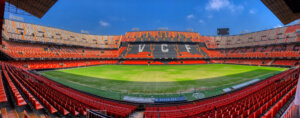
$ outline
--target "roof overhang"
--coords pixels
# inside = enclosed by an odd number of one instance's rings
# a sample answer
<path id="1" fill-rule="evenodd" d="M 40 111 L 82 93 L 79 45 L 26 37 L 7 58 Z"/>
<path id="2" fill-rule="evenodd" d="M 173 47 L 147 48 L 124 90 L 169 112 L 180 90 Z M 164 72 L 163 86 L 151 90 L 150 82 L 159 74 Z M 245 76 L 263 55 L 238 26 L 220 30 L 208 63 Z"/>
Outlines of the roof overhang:
<path id="1" fill-rule="evenodd" d="M 6 0 L 6 2 L 7 2 L 33 15 L 34 16 L 35 16 L 39 18 L 43 17 L 48 10 L 58 1 L 56 0 Z"/>
<path id="2" fill-rule="evenodd" d="M 286 25 L 287 24 L 292 22 L 300 18 L 300 0 L 261 0 L 275 15 L 282 23 Z"/>

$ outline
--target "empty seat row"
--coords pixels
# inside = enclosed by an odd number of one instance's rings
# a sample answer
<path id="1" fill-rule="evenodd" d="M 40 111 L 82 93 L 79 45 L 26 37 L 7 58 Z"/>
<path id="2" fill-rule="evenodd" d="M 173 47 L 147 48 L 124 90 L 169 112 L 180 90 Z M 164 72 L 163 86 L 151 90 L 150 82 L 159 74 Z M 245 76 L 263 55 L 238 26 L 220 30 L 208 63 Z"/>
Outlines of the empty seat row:
<path id="1" fill-rule="evenodd" d="M 291 90 L 286 94 L 276 103 L 270 108 L 269 109 L 262 117 L 263 118 L 273 118 L 276 114 L 287 102 L 295 93 L 296 91 L 296 86 L 295 86 L 291 89 L 293 90 Z M 272 100 L 275 99 L 277 98 L 272 98 Z"/>
<path id="2" fill-rule="evenodd" d="M 128 44 L 128 48 L 120 55 L 120 57 L 129 59 L 132 58 L 142 58 L 154 59 L 152 58 L 158 59 L 162 59 L 160 58 L 167 59 L 173 59 L 192 58 L 198 58 L 207 57 L 206 53 L 202 52 L 199 45 L 195 44 L 189 44 L 169 43 L 171 44 L 165 43 L 135 43 L 133 44 Z"/>
<path id="3" fill-rule="evenodd" d="M 92 49 L 84 48 L 79 48 L 67 46 L 56 46 L 48 45 L 36 44 L 24 43 L 20 43 L 9 41 L 3 41 L 3 46 L 1 46 L 0 50 L 9 56 L 18 59 L 27 58 L 50 59 L 54 58 L 57 59 L 85 59 L 92 58 L 90 59 L 97 58 L 114 58 L 119 57 L 119 54 L 121 50 L 114 49 L 110 50 Z"/>
<path id="4" fill-rule="evenodd" d="M 257 58 L 276 57 L 299 57 L 300 55 L 299 50 L 300 52 L 300 45 L 296 44 L 291 44 L 289 45 L 279 45 L 275 46 L 251 47 L 236 48 L 228 49 L 218 49 L 208 50 L 208 53 L 210 57 L 225 58 L 223 57 L 245 58 L 249 58 L 253 57 Z"/>
<path id="5" fill-rule="evenodd" d="M 271 107 L 271 106 L 276 104 L 276 102 L 283 100 L 283 96 L 290 95 L 295 92 L 294 89 L 298 79 L 299 73 L 299 69 L 293 69 L 288 71 L 287 71 L 267 79 L 254 85 L 232 93 L 200 101 L 195 101 L 191 103 L 187 103 L 182 105 L 174 105 L 166 106 L 168 105 L 160 106 L 151 106 L 147 107 L 144 113 L 144 117 L 148 118 L 165 117 L 165 118 L 172 117 L 216 117 L 220 118 L 241 117 L 243 118 L 248 117 L 252 117 L 252 118 L 261 116 L 267 112 Z M 292 91 L 292 93 L 289 92 Z"/>
<path id="6" fill-rule="evenodd" d="M 7 63 L 14 64 L 16 66 L 18 66 L 20 68 L 25 68 L 30 70 L 37 69 L 48 69 L 63 68 L 76 67 L 85 66 L 98 65 L 111 64 L 115 64 L 119 61 L 117 60 L 64 60 L 58 61 L 52 60 L 54 61 L 10 61 Z"/>
<path id="7" fill-rule="evenodd" d="M 39 43 L 55 43 L 61 45 L 86 46 L 85 47 L 107 48 L 118 48 L 120 44 L 121 36 L 113 36 L 95 35 L 91 35 L 83 33 L 77 33 L 64 30 L 56 28 L 49 27 L 38 25 L 26 23 L 5 19 L 5 21 L 3 25 L 3 31 L 7 39 L 10 39 L 24 41 Z"/>
<path id="8" fill-rule="evenodd" d="M 9 71 L 7 71 L 9 74 L 17 84 L 25 95 L 26 95 L 27 99 L 29 99 L 29 100 L 33 106 L 36 110 L 43 109 L 43 106 L 39 103 L 41 102 L 37 101 L 35 97 L 23 86 L 15 76 L 9 69 L 9 68 L 6 69 Z"/>
<path id="9" fill-rule="evenodd" d="M 239 64 L 254 65 L 260 65 L 273 66 L 271 65 L 278 66 L 296 66 L 300 64 L 300 60 L 290 59 L 290 60 L 274 59 L 215 59 L 213 60 L 212 61 L 212 62 L 217 63 L 235 64 Z"/>
<path id="10" fill-rule="evenodd" d="M 3 80 L 2 76 L 2 72 L 0 70 L 0 103 L 5 102 L 7 102 L 7 98 L 4 86 L 3 82 L 2 78 Z"/>
<path id="11" fill-rule="evenodd" d="M 86 115 L 87 109 L 97 109 L 106 111 L 108 115 L 116 117 L 126 117 L 136 109 L 136 106 L 134 105 L 125 104 L 112 101 L 106 100 L 85 94 L 69 88 L 47 79 L 41 76 L 33 74 L 27 71 L 20 68 L 15 67 L 9 64 L 5 63 L 2 67 L 5 73 L 4 74 L 8 76 L 10 75 L 17 84 L 22 91 L 30 101 L 35 108 L 38 109 L 47 108 L 50 113 L 54 113 L 59 112 L 63 115 L 67 115 L 71 114 L 75 116 L 79 115 Z"/>
<path id="12" fill-rule="evenodd" d="M 200 38 L 199 34 L 195 32 L 188 32 L 164 31 L 139 31 L 137 32 L 127 32 L 123 38 L 122 41 L 129 42 L 135 41 L 136 42 L 145 42 L 149 41 L 154 42 L 159 42 L 163 41 L 168 42 L 191 42 Z"/>
<path id="13" fill-rule="evenodd" d="M 22 96 L 17 88 L 12 81 L 7 72 L 5 69 L 3 62 L 2 64 L 2 70 L 7 81 L 10 89 L 11 90 L 16 103 L 18 106 L 22 106 L 27 104 L 23 97 Z"/>
<path id="14" fill-rule="evenodd" d="M 296 31 L 300 29 L 300 25 L 294 25 L 292 26 L 282 27 L 268 30 L 250 33 L 230 36 L 201 36 L 200 39 L 202 39 L 206 44 L 208 48 L 233 48 L 249 46 L 261 46 L 273 44 L 291 43 L 300 41 L 299 35 L 300 34 Z"/>

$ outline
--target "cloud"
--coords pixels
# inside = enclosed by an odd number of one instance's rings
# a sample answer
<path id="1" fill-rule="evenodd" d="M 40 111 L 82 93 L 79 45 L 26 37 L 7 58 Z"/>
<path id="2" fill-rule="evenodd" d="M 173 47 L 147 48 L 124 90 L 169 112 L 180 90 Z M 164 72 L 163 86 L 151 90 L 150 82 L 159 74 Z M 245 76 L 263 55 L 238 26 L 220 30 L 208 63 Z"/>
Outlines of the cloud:
<path id="1" fill-rule="evenodd" d="M 240 5 L 236 5 L 232 3 L 228 0 L 209 0 L 209 1 L 206 5 L 205 9 L 209 11 L 219 11 L 221 9 L 227 9 L 231 11 L 232 12 L 242 11 L 244 8 L 244 6 Z"/>
<path id="2" fill-rule="evenodd" d="M 249 14 L 256 14 L 256 10 L 254 9 L 250 9 L 249 12 Z"/>
<path id="3" fill-rule="evenodd" d="M 204 24 L 206 22 L 204 20 L 200 19 L 197 21 L 201 24 Z"/>
<path id="4" fill-rule="evenodd" d="M 99 23 L 101 26 L 106 27 L 110 26 L 111 25 L 107 22 L 100 20 Z"/>
<path id="5" fill-rule="evenodd" d="M 196 17 L 192 14 L 188 14 L 190 15 L 187 15 L 186 19 L 187 18 L 188 19 L 192 19 Z"/>
<path id="6" fill-rule="evenodd" d="M 274 28 L 279 28 L 283 26 L 279 24 L 273 27 Z"/>
<path id="7" fill-rule="evenodd" d="M 221 10 L 219 9 L 224 8 L 230 5 L 230 2 L 227 0 L 209 0 L 209 2 L 206 6 L 206 10 Z"/>

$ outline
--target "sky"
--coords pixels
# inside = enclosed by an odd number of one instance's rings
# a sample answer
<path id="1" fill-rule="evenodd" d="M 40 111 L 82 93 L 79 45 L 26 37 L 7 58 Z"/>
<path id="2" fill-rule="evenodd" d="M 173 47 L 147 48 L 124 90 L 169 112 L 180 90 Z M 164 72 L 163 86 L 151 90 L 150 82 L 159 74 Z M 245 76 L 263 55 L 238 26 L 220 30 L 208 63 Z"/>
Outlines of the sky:
<path id="1" fill-rule="evenodd" d="M 284 26 L 272 12 L 259 0 L 59 0 L 41 19 L 31 16 L 25 15 L 13 14 L 10 12 L 5 12 L 5 18 L 9 18 L 10 14 L 19 17 L 23 17 L 25 22 L 37 24 L 59 28 L 75 32 L 87 31 L 91 34 L 108 35 L 123 35 L 127 32 L 132 30 L 132 28 L 137 28 L 141 31 L 156 30 L 159 28 L 168 28 L 169 31 L 187 31 L 187 29 L 193 29 L 194 32 L 198 32 L 202 35 L 216 35 L 217 31 L 217 28 L 230 28 L 230 34 L 239 34 L 242 32 L 252 32 Z"/>

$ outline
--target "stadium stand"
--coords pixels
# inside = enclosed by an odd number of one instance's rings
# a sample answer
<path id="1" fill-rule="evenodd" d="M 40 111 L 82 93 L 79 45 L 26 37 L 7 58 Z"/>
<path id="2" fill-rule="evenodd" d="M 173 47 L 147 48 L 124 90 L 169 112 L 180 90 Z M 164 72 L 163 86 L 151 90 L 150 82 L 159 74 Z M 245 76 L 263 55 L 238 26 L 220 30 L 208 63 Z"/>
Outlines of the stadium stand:
<path id="1" fill-rule="evenodd" d="M 208 52 L 210 57 L 224 57 L 243 58 L 257 58 L 280 57 L 300 57 L 299 50 L 300 45 L 299 44 L 293 45 L 295 44 L 292 44 L 288 45 L 281 45 L 257 47 L 240 48 L 226 49 L 208 50 L 212 53 Z"/>
<path id="2" fill-rule="evenodd" d="M 198 101 L 194 101 L 193 103 L 189 103 L 181 105 L 157 106 L 147 106 L 144 114 L 146 118 L 151 117 L 151 118 L 162 117 L 241 117 L 243 118 L 249 116 L 250 118 L 254 118 L 263 115 L 263 117 L 270 118 L 277 112 L 278 112 L 278 108 L 273 108 L 274 106 L 280 108 L 287 99 L 295 92 L 296 85 L 299 74 L 299 69 L 292 69 L 290 70 L 272 77 L 258 83 L 254 85 L 248 87 L 237 92 L 227 94 L 216 97 L 209 99 Z"/>
<path id="3" fill-rule="evenodd" d="M 82 93 L 77 91 L 70 88 L 65 87 L 59 84 L 47 79 L 41 76 L 33 74 L 25 70 L 21 69 L 9 64 L 2 63 L 2 69 L 11 89 L 12 93 L 14 93 L 15 99 L 18 106 L 26 105 L 27 104 L 18 90 L 16 86 L 24 93 L 36 110 L 42 109 L 46 106 L 50 113 L 56 113 L 57 111 L 64 115 L 72 114 L 72 115 L 76 116 L 80 114 L 85 116 L 87 109 L 94 109 L 105 110 L 108 115 L 118 117 L 127 117 L 137 106 L 127 104 L 119 103 L 108 100 L 102 99 Z M 12 80 L 13 80 L 18 84 L 14 84 Z M 37 99 L 38 99 L 43 102 L 38 102 Z M 13 79 L 9 78 L 12 77 Z"/>
<path id="4" fill-rule="evenodd" d="M 86 66 L 96 65 L 111 64 L 115 64 L 119 61 L 117 60 L 109 60 L 105 59 L 107 60 L 59 60 L 41 61 L 29 61 L 31 60 L 25 61 L 10 61 L 7 63 L 14 64 L 16 66 L 18 66 L 20 68 L 25 68 L 30 70 L 41 69 L 48 69 L 65 68 L 77 67 Z"/>
<path id="5" fill-rule="evenodd" d="M 141 31 L 137 32 L 127 32 L 125 35 L 124 39 L 122 39 L 122 41 L 129 42 L 190 42 L 194 40 L 199 40 L 200 36 L 199 37 L 198 33 L 192 32 L 187 32 L 169 31 Z"/>
<path id="6" fill-rule="evenodd" d="M 296 66 L 300 64 L 299 60 L 285 60 L 277 59 L 279 60 L 273 59 L 275 60 L 265 59 L 223 59 L 221 60 L 213 60 L 213 62 L 218 63 L 235 64 L 253 65 L 257 65 L 272 66 Z"/>
<path id="7" fill-rule="evenodd" d="M 58 45 L 47 45 L 37 44 L 17 43 L 9 41 L 3 41 L 3 45 L 0 49 L 2 51 L 7 55 L 15 59 L 20 60 L 27 58 L 34 58 L 43 60 L 48 59 L 54 58 L 57 59 L 61 58 L 64 59 L 69 58 L 73 59 L 74 58 L 78 59 L 97 58 L 111 58 L 120 56 L 118 54 L 120 50 L 113 49 L 111 50 L 105 50 L 80 48 L 67 47 Z"/>
<path id="8" fill-rule="evenodd" d="M 124 35 L 113 36 L 84 34 L 68 31 L 61 29 L 16 21 L 3 19 L 5 5 L 5 1 L 10 4 L 40 18 L 55 4 L 57 0 L 43 0 L 39 1 L 25 0 L 20 1 L 16 0 L 1 0 L 0 3 L 0 22 L 3 26 L 1 31 L 0 50 L 1 59 L 0 64 L 0 96 L 1 118 L 25 118 L 70 117 L 78 117 L 97 118 L 102 117 L 128 117 L 137 110 L 146 109 L 142 114 L 147 118 L 166 118 L 185 117 L 196 118 L 200 117 L 233 118 L 237 117 L 242 118 L 255 118 L 259 117 L 264 118 L 282 117 L 287 118 L 300 117 L 294 114 L 299 112 L 299 107 L 292 103 L 296 89 L 296 84 L 298 80 L 300 72 L 299 66 L 300 52 L 299 48 L 300 36 L 300 25 L 294 25 L 245 34 L 226 36 L 202 36 L 195 32 L 167 31 L 144 31 L 128 32 Z M 65 68 L 106 64 L 141 64 L 145 65 L 160 64 L 208 64 L 210 63 L 223 63 L 268 66 L 287 66 L 292 68 L 290 69 L 261 81 L 234 91 L 209 98 L 186 102 L 167 104 L 144 104 L 140 105 L 133 103 L 113 100 L 85 93 L 62 85 L 38 74 L 33 70 L 42 69 L 48 69 Z M 299 18 L 300 14 L 295 8 L 298 1 L 288 0 L 261 0 L 285 25 Z"/>
<path id="9" fill-rule="evenodd" d="M 3 83 L 2 76 L 2 74 L 0 74 L 0 103 L 5 102 L 7 102 L 7 98 L 5 90 Z M 2 72 L 1 71 L 1 73 L 2 73 Z"/>
<path id="10" fill-rule="evenodd" d="M 283 44 L 285 43 L 290 44 L 294 42 L 298 42 L 299 40 L 299 33 L 297 33 L 297 29 L 299 29 L 300 25 L 292 25 L 294 26 L 282 27 L 268 30 L 257 32 L 245 34 L 230 36 L 219 36 L 205 37 L 203 38 L 205 43 L 207 44 L 208 48 L 236 48 L 240 47 L 263 46 L 268 45 Z"/>
<path id="11" fill-rule="evenodd" d="M 113 117 L 128 117 L 140 107 L 135 103 L 112 100 L 84 93 L 62 85 L 35 73 L 30 70 L 36 70 L 66 68 L 109 64 L 146 65 L 203 64 L 220 63 L 254 65 L 265 66 L 279 66 L 296 67 L 300 64 L 299 59 L 300 55 L 299 44 L 300 39 L 299 34 L 300 25 L 295 25 L 246 34 L 227 36 L 201 36 L 197 33 L 193 32 L 161 31 L 146 31 L 128 32 L 124 35 L 116 36 L 109 36 L 93 35 L 77 33 L 55 28 L 32 24 L 9 20 L 5 20 L 3 27 L 3 39 L 0 51 L 4 61 L 1 63 L 0 102 L 7 104 L 11 102 L 18 108 L 23 108 L 21 111 L 24 116 L 28 115 L 28 110 L 23 106 L 30 106 L 34 112 L 36 112 L 38 117 L 42 115 L 54 117 L 80 117 L 85 116 L 92 117 L 96 116 Z M 145 105 L 144 118 L 154 117 L 225 117 L 263 117 L 267 118 L 275 116 L 283 106 L 291 98 L 295 92 L 295 87 L 299 73 L 299 69 L 294 68 L 267 79 L 241 89 L 225 94 L 191 102 L 159 105 Z M 18 116 L 19 110 L 13 110 L 1 109 L 3 116 Z"/>
<path id="12" fill-rule="evenodd" d="M 17 60 L 40 60 L 67 59 L 71 60 L 86 59 L 125 59 L 125 62 L 131 59 L 142 59 L 146 60 L 153 59 L 171 60 L 184 59 L 226 59 L 231 58 L 240 59 L 257 59 L 255 60 L 256 65 L 283 65 L 293 66 L 298 64 L 296 60 L 300 57 L 299 50 L 299 32 L 296 31 L 300 29 L 300 25 L 296 25 L 278 28 L 257 32 L 239 35 L 229 36 L 201 36 L 197 33 L 191 32 L 161 31 L 148 31 L 128 32 L 123 36 L 104 36 L 81 34 L 67 31 L 60 29 L 32 24 L 9 20 L 5 20 L 3 36 L 4 38 L 3 44 L 0 50 L 8 57 Z M 285 61 L 281 58 L 290 58 Z M 261 61 L 260 59 L 266 59 L 265 61 Z M 245 60 L 242 64 L 247 64 Z M 274 61 L 279 59 L 281 61 Z"/>
<path id="13" fill-rule="evenodd" d="M 111 48 L 118 48 L 119 44 L 121 40 L 121 36 L 108 36 L 92 35 L 76 33 L 56 28 L 49 27 L 32 24 L 15 21 L 5 19 L 5 22 L 3 26 L 4 33 L 4 38 L 8 38 L 5 40 L 15 40 L 28 42 L 35 43 L 42 43 L 63 45 L 87 47 L 98 48 L 110 49 Z"/>

